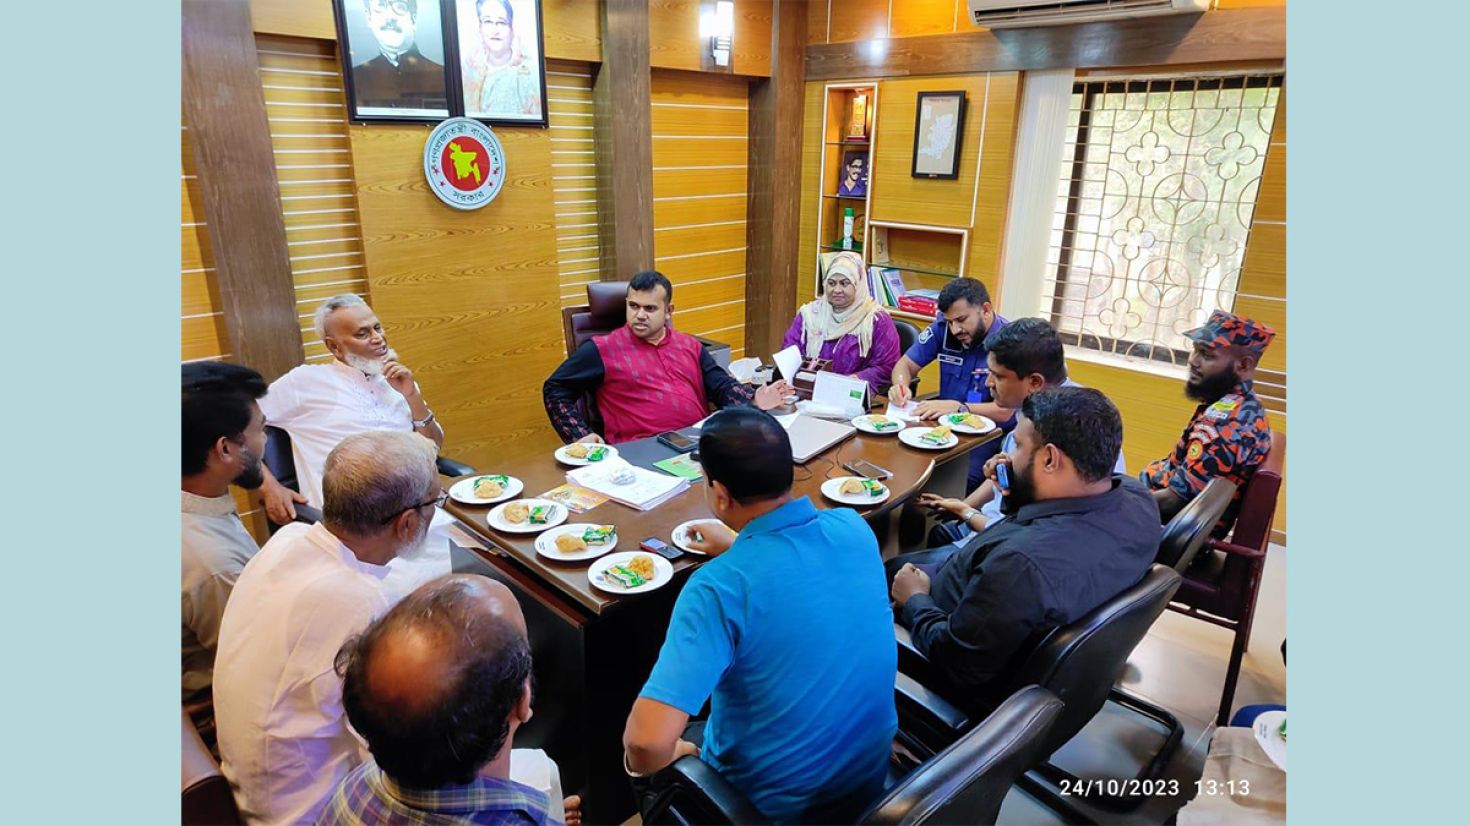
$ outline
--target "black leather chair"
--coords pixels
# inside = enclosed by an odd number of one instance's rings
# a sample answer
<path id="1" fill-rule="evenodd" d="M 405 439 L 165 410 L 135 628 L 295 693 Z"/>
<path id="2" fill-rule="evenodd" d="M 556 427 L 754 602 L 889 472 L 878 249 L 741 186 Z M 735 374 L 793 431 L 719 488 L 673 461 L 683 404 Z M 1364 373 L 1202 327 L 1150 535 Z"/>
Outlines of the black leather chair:
<path id="1" fill-rule="evenodd" d="M 263 462 L 279 482 L 290 489 L 300 491 L 294 463 L 294 458 L 289 435 L 285 430 L 267 425 L 266 430 L 267 439 Z M 446 476 L 457 477 L 473 474 L 475 470 L 472 466 L 440 455 L 435 461 L 439 473 Z M 321 510 L 308 505 L 295 504 L 296 521 L 312 524 L 321 521 Z M 271 534 L 280 527 L 267 520 Z"/>
<path id="2" fill-rule="evenodd" d="M 1054 692 L 1066 705 L 1041 754 L 1051 756 L 1085 727 L 1109 700 L 1155 720 L 1167 728 L 1165 745 L 1137 775 L 1138 779 L 1157 779 L 1182 737 L 1182 728 L 1174 718 L 1158 719 L 1159 710 L 1115 689 L 1129 656 L 1164 610 L 1181 583 L 1180 574 L 1168 567 L 1154 563 L 1139 582 L 1071 624 L 1055 628 L 1045 635 L 997 690 L 1002 696 L 1032 683 Z M 984 716 L 990 701 L 986 698 L 962 698 L 938 676 L 926 659 L 914 648 L 906 630 L 895 625 L 900 651 L 897 689 L 901 742 L 917 754 L 932 754 L 948 746 Z M 1021 780 L 1024 785 L 1058 809 L 1078 817 L 1075 810 L 1055 788 L 1063 781 L 1077 779 L 1048 761 Z M 1095 800 L 1117 806 L 1139 803 L 1137 798 L 1110 798 L 1100 794 Z"/>
<path id="3" fill-rule="evenodd" d="M 1206 484 L 1205 488 L 1188 503 L 1165 525 L 1156 562 L 1173 568 L 1181 573 L 1185 571 L 1209 539 L 1235 494 L 1236 483 L 1221 477 L 1216 477 Z"/>
<path id="4" fill-rule="evenodd" d="M 227 781 L 223 777 L 218 764 L 201 739 L 187 711 L 181 710 L 182 722 L 182 800 L 181 813 L 183 826 L 233 824 L 240 824 L 242 821 Z"/>
<path id="5" fill-rule="evenodd" d="M 900 356 L 906 353 L 917 341 L 920 335 L 919 328 L 907 321 L 895 318 L 893 320 L 898 335 L 900 346 Z M 910 397 L 918 395 L 919 379 L 916 375 L 910 382 Z"/>
<path id="6" fill-rule="evenodd" d="M 1004 799 L 1020 775 L 1040 761 L 1048 733 L 1062 712 L 1063 703 L 1048 690 L 1030 685 L 1011 696 L 983 721 L 938 754 L 898 780 L 891 780 L 888 791 L 857 820 L 861 824 L 916 824 L 994 823 Z M 658 799 L 643 822 L 647 824 L 765 823 L 765 817 L 713 768 L 694 757 L 685 757 L 652 778 Z"/>

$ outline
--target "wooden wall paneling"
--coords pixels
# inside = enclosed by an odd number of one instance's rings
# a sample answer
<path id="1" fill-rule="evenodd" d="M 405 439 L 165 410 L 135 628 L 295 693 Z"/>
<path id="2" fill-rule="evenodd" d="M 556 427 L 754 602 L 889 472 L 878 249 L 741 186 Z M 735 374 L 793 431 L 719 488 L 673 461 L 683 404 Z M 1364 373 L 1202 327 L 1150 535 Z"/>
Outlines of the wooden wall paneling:
<path id="1" fill-rule="evenodd" d="M 821 196 L 819 191 L 821 168 L 824 156 L 822 118 L 825 95 L 824 86 L 821 82 L 806 82 L 804 91 L 802 130 L 802 163 L 800 183 L 801 199 L 800 226 L 798 236 L 796 302 L 798 307 L 815 298 L 815 284 L 812 278 L 801 277 L 800 273 L 813 271 L 818 253 L 816 240 L 818 212 Z M 812 16 L 808 16 L 808 41 L 811 37 Z M 824 1 L 811 4 L 826 9 Z M 820 24 L 825 26 L 825 17 Z"/>
<path id="2" fill-rule="evenodd" d="M 734 74 L 756 77 L 771 76 L 772 69 L 773 0 L 737 0 L 735 12 L 735 31 L 731 63 Z M 791 0 L 804 6 L 806 0 Z"/>
<path id="3" fill-rule="evenodd" d="M 551 142 L 547 129 L 497 127 L 508 158 L 507 179 L 496 201 L 481 209 L 462 213 L 437 201 L 422 180 L 422 147 L 430 129 L 422 125 L 350 126 L 351 143 L 357 170 L 358 196 L 373 304 L 448 434 L 444 452 L 489 471 L 506 458 L 549 450 L 557 443 L 541 399 L 541 384 L 562 359 L 564 350 L 559 314 L 559 289 L 556 278 L 556 229 L 551 187 Z"/>
<path id="4" fill-rule="evenodd" d="M 599 280 L 601 254 L 597 224 L 597 167 L 595 161 L 595 116 L 592 87 L 592 65 L 567 61 L 549 61 L 547 65 L 552 182 L 557 238 L 557 264 L 560 283 L 560 300 L 563 307 L 584 304 L 586 300 L 585 284 Z"/>
<path id="5" fill-rule="evenodd" d="M 735 0 L 735 26 L 731 61 L 728 67 L 714 66 L 707 44 L 700 38 L 700 16 L 705 0 L 649 0 L 650 65 L 656 68 L 753 76 L 764 76 L 770 74 L 770 56 L 771 0 Z"/>
<path id="6" fill-rule="evenodd" d="M 952 33 L 956 31 L 956 25 L 962 20 L 968 24 L 968 10 L 965 0 L 894 0 L 891 4 L 891 19 L 889 25 L 889 36 L 895 38 Z"/>
<path id="7" fill-rule="evenodd" d="M 252 24 L 254 32 L 336 41 L 336 33 L 332 0 L 249 0 Z"/>
<path id="8" fill-rule="evenodd" d="M 875 155 L 870 176 L 872 219 L 968 228 L 975 194 L 976 167 L 985 108 L 986 79 L 984 75 L 893 79 L 884 82 L 879 99 Z M 911 177 L 917 96 L 920 91 L 949 91 L 963 89 L 968 95 L 958 178 L 953 180 L 924 179 Z"/>
<path id="9" fill-rule="evenodd" d="M 887 38 L 889 34 L 888 15 L 890 0 L 837 0 L 829 3 L 828 42 L 832 43 L 879 38 Z M 808 77 L 812 76 L 810 62 L 807 68 Z"/>
<path id="10" fill-rule="evenodd" d="M 994 296 L 1000 293 L 1001 264 L 1014 161 L 1014 151 L 1019 112 L 1021 80 L 1019 73 L 990 73 L 988 77 L 985 109 L 981 124 L 979 173 L 974 197 L 974 217 L 969 240 L 969 258 L 967 274 L 982 281 Z"/>
<path id="11" fill-rule="evenodd" d="M 751 178 L 748 189 L 747 240 L 750 253 L 747 266 L 746 345 L 763 357 L 777 351 L 796 308 L 801 192 L 787 183 L 800 177 L 801 166 L 806 8 L 792 0 L 775 0 L 771 52 L 771 78 L 754 81 L 749 89 L 749 122 L 748 163 Z"/>
<path id="12" fill-rule="evenodd" d="M 547 58 L 595 63 L 601 59 L 601 17 L 598 0 L 542 0 L 543 44 Z"/>
<path id="13" fill-rule="evenodd" d="M 745 290 L 747 263 L 746 240 L 748 82 L 746 78 L 657 69 L 652 73 L 653 173 L 653 208 L 656 266 L 675 286 L 675 324 L 681 331 L 713 337 L 731 344 L 734 356 L 743 355 Z"/>
<path id="14" fill-rule="evenodd" d="M 345 98 L 333 41 L 257 34 L 256 41 L 261 80 L 280 189 L 280 207 L 286 230 L 292 274 L 295 312 L 307 362 L 331 359 L 314 327 L 313 315 L 320 302 L 334 295 L 352 293 L 371 301 L 366 275 L 360 223 L 358 219 L 352 158 L 345 114 Z"/>
<path id="15" fill-rule="evenodd" d="M 806 41 L 808 45 L 827 42 L 827 37 L 830 5 L 830 0 L 808 0 L 807 33 Z"/>
<path id="16" fill-rule="evenodd" d="M 277 177 L 247 0 L 185 0 L 182 7 L 182 47 L 183 101 L 213 253 L 216 277 L 233 358 L 273 379 L 302 361 L 302 345 L 297 324 L 286 235 L 278 199 Z"/>
<path id="17" fill-rule="evenodd" d="M 807 46 L 807 76 L 812 79 L 886 77 L 1119 66 L 1162 66 L 1230 61 L 1285 60 L 1285 7 L 1221 9 L 1198 15 L 1152 17 L 1073 25 L 999 30 L 969 30 L 954 34 L 889 39 L 881 50 L 867 42 L 886 29 L 881 16 L 876 22 L 866 18 L 867 0 L 851 3 L 851 16 L 845 19 L 834 11 L 831 42 Z M 844 2 L 842 15 L 849 15 L 849 4 Z"/>
<path id="18" fill-rule="evenodd" d="M 598 175 L 598 216 L 602 279 L 619 280 L 652 266 L 654 245 L 653 230 L 651 95 L 649 53 L 649 5 L 635 0 L 602 0 L 602 62 L 594 81 L 594 136 Z"/>

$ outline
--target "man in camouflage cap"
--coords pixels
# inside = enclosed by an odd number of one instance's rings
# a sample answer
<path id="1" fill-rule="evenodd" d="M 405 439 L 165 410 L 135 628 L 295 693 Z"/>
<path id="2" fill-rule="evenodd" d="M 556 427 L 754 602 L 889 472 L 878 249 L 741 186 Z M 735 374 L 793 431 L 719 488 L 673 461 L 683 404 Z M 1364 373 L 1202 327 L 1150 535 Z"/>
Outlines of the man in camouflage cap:
<path id="1" fill-rule="evenodd" d="M 1275 333 L 1271 328 L 1247 318 L 1216 309 L 1205 324 L 1183 334 L 1195 342 L 1189 361 L 1185 395 L 1200 403 L 1172 453 L 1148 465 L 1139 476 L 1152 491 L 1166 523 L 1214 478 L 1224 476 L 1239 487 L 1216 532 L 1226 531 L 1234 522 L 1242 488 L 1266 457 L 1270 447 L 1270 428 L 1266 413 L 1253 391 L 1254 370 Z"/>

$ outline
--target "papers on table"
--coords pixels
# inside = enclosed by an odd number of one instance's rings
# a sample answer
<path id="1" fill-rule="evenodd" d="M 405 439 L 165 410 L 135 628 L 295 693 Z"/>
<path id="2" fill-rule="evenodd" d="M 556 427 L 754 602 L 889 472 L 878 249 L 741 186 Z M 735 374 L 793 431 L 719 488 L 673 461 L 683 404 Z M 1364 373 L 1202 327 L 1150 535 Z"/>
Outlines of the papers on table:
<path id="1" fill-rule="evenodd" d="M 772 358 L 783 378 L 789 382 L 794 382 L 802 362 L 801 352 L 796 346 L 792 345 L 774 354 Z"/>
<path id="2" fill-rule="evenodd" d="M 636 509 L 646 511 L 664 503 L 689 487 L 689 480 L 651 471 L 637 467 L 620 458 L 615 458 L 567 472 L 567 478 L 569 482 L 589 489 L 612 500 Z"/>
<path id="3" fill-rule="evenodd" d="M 742 383 L 752 383 L 755 377 L 756 370 L 760 367 L 760 359 L 755 357 L 747 357 L 732 361 L 727 370 L 736 380 Z"/>
<path id="4" fill-rule="evenodd" d="M 823 371 L 816 374 L 812 396 L 813 405 L 825 408 L 835 408 L 843 418 L 849 419 L 863 414 L 867 411 L 866 400 L 869 387 L 866 381 L 837 373 Z"/>
<path id="5" fill-rule="evenodd" d="M 918 405 L 916 401 L 911 400 L 903 405 L 896 405 L 890 402 L 887 409 L 886 414 L 888 417 L 907 422 L 916 422 L 920 421 L 917 411 Z"/>

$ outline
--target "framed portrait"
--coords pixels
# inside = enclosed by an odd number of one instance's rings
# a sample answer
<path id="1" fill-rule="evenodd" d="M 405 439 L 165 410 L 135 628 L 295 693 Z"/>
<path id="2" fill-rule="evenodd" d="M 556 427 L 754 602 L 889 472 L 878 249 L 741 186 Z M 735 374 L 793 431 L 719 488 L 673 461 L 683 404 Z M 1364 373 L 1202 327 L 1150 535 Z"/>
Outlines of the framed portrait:
<path id="1" fill-rule="evenodd" d="M 451 64 L 459 67 L 451 79 L 456 102 L 460 105 L 464 116 L 494 124 L 511 125 L 547 125 L 547 106 L 540 0 L 449 0 L 455 20 Z"/>
<path id="2" fill-rule="evenodd" d="M 839 171 L 837 195 L 853 197 L 866 197 L 869 175 L 868 152 L 864 149 L 849 149 L 844 151 L 842 161 L 842 166 Z"/>
<path id="3" fill-rule="evenodd" d="M 917 98 L 913 161 L 911 176 L 916 178 L 957 179 L 966 108 L 966 92 L 962 91 L 919 92 Z"/>
<path id="4" fill-rule="evenodd" d="M 449 77 L 444 34 L 443 9 L 440 0 L 333 0 L 349 119 L 355 122 L 380 121 L 438 121 L 450 116 Z"/>

